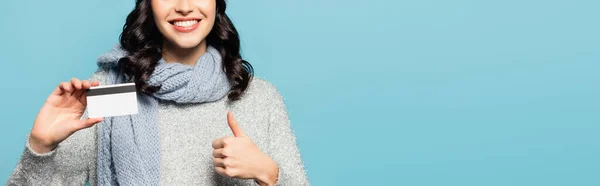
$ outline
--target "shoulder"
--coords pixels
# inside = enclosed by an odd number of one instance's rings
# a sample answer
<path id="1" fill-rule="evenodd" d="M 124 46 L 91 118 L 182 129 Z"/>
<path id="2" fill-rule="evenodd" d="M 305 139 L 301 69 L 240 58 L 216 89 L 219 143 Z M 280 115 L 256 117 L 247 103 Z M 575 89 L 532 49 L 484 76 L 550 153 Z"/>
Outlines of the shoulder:
<path id="1" fill-rule="evenodd" d="M 252 81 L 251 81 L 247 90 L 247 92 L 249 92 L 257 94 L 275 94 L 279 95 L 279 92 L 276 86 L 267 80 L 263 78 L 259 77 L 253 77 Z"/>
<path id="2" fill-rule="evenodd" d="M 278 89 L 274 84 L 263 78 L 259 77 L 254 77 L 252 81 L 250 83 L 248 88 L 246 92 L 250 96 L 248 97 L 256 96 L 265 99 L 273 98 L 278 99 L 282 97 L 279 90 Z M 246 96 L 248 95 L 243 95 Z"/>
<path id="3" fill-rule="evenodd" d="M 274 84 L 263 78 L 254 76 L 247 89 L 242 95 L 241 99 L 234 102 L 234 105 L 238 104 L 239 105 L 246 105 L 265 106 L 282 105 L 284 100 L 279 90 Z"/>

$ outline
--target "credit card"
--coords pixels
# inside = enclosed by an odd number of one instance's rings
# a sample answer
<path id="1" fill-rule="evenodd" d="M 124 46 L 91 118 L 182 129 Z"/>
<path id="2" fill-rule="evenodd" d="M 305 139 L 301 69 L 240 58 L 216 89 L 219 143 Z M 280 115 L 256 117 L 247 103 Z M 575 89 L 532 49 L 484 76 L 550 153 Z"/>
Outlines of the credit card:
<path id="1" fill-rule="evenodd" d="M 136 89 L 134 83 L 124 83 L 120 84 L 107 85 L 92 87 L 86 91 L 87 106 L 88 118 L 108 117 L 138 114 L 138 106 Z"/>

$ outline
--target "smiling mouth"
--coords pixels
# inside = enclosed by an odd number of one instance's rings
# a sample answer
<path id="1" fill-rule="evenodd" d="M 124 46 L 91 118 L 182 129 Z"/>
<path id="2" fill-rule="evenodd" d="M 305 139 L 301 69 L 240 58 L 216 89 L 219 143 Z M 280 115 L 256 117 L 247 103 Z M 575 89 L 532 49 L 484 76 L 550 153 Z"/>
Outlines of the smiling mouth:
<path id="1" fill-rule="evenodd" d="M 170 23 L 175 26 L 180 27 L 191 27 L 199 22 L 199 20 L 187 20 L 183 21 L 171 21 Z"/>
<path id="2" fill-rule="evenodd" d="M 173 26 L 176 31 L 183 32 L 190 32 L 195 30 L 198 26 L 201 21 L 200 19 L 189 19 L 187 20 L 177 20 L 169 21 L 170 24 L 173 25 Z"/>

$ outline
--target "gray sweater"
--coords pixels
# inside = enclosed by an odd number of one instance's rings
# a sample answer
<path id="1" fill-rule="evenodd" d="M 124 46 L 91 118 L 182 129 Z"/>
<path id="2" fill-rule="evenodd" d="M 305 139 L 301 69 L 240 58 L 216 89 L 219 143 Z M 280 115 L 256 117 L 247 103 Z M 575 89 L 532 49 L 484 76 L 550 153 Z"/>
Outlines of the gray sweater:
<path id="1" fill-rule="evenodd" d="M 283 99 L 274 86 L 263 79 L 254 78 L 249 87 L 240 100 L 229 104 L 226 97 L 216 102 L 197 104 L 177 104 L 173 102 L 160 101 L 158 110 L 161 152 L 161 170 L 160 185 L 258 185 L 252 180 L 246 180 L 224 177 L 216 173 L 212 160 L 212 141 L 217 138 L 233 135 L 226 122 L 226 114 L 228 110 L 232 111 L 240 126 L 259 148 L 273 159 L 279 165 L 279 177 L 277 185 L 290 185 L 294 186 L 309 185 L 295 138 L 291 129 Z M 32 151 L 27 140 L 25 150 L 13 173 L 9 179 L 6 185 L 82 185 L 89 181 L 91 185 L 96 185 L 97 130 L 96 126 L 78 131 L 61 143 L 51 152 L 40 154 Z M 102 69 L 93 74 L 90 80 L 98 80 L 101 85 L 107 84 L 107 72 Z"/>

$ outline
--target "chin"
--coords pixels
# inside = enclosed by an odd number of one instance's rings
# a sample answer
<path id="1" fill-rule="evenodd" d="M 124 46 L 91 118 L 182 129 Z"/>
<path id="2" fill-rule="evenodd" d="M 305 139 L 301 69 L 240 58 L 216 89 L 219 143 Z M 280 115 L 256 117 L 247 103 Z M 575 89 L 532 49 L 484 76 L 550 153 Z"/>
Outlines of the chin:
<path id="1" fill-rule="evenodd" d="M 196 42 L 194 43 L 186 43 L 178 44 L 178 47 L 184 49 L 189 49 L 198 47 L 200 44 L 200 42 Z"/>
<path id="2" fill-rule="evenodd" d="M 198 47 L 202 42 L 202 40 L 200 39 L 195 39 L 191 40 L 177 40 L 174 42 L 173 42 L 176 46 L 177 47 L 183 49 L 189 49 Z"/>

